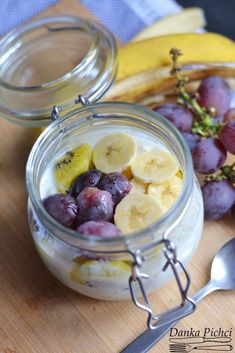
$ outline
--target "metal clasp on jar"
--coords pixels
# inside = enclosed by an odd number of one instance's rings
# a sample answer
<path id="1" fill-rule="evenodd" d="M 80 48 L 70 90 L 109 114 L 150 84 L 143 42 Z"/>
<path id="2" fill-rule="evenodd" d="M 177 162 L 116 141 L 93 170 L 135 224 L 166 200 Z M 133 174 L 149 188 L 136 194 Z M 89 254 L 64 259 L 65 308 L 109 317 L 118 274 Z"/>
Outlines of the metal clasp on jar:
<path id="1" fill-rule="evenodd" d="M 154 329 L 179 320 L 190 314 L 197 308 L 194 300 L 188 296 L 188 292 L 191 282 L 189 274 L 182 262 L 178 259 L 175 246 L 173 242 L 163 237 L 163 238 L 155 243 L 154 246 L 158 246 L 162 244 L 163 246 L 162 250 L 166 259 L 166 262 L 162 269 L 164 272 L 170 266 L 172 270 L 182 299 L 181 304 L 171 309 L 159 314 L 154 314 L 152 307 L 145 289 L 145 285 L 144 281 L 150 277 L 146 274 L 141 272 L 141 267 L 144 260 L 145 262 L 145 257 L 141 255 L 141 250 L 129 250 L 129 253 L 133 256 L 132 273 L 129 279 L 129 286 L 132 300 L 135 305 L 142 310 L 146 311 L 148 315 L 147 324 L 150 329 Z M 182 270 L 185 277 L 186 283 L 184 286 L 179 274 Z M 137 294 L 137 289 L 143 297 L 143 304 L 138 301 Z M 148 245 L 143 251 L 149 250 Z"/>
<path id="2" fill-rule="evenodd" d="M 54 121 L 60 119 L 58 118 L 62 118 L 61 117 L 59 113 L 59 112 L 69 107 L 71 107 L 71 104 L 67 104 L 63 106 L 60 106 L 54 105 L 52 109 L 51 115 L 51 119 Z M 72 104 L 77 104 L 81 103 L 82 106 L 85 106 L 90 104 L 90 100 L 82 95 L 78 95 L 78 98 L 75 99 Z"/>

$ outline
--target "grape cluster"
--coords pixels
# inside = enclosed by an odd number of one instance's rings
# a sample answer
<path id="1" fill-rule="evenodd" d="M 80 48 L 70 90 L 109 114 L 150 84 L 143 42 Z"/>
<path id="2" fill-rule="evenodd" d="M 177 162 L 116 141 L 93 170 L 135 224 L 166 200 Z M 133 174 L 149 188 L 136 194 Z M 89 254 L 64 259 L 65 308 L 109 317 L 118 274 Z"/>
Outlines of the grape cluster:
<path id="1" fill-rule="evenodd" d="M 176 104 L 165 104 L 153 109 L 174 124 L 181 132 L 191 151 L 195 170 L 199 173 L 206 175 L 220 171 L 217 175 L 207 177 L 202 189 L 205 212 L 205 217 L 209 219 L 218 219 L 231 210 L 232 217 L 235 221 L 235 165 L 231 166 L 223 167 L 227 157 L 228 152 L 235 155 L 235 108 L 230 109 L 231 99 L 231 91 L 229 86 L 225 80 L 219 76 L 210 76 L 203 79 L 200 85 L 197 93 L 193 95 L 184 91 L 184 88 L 178 91 L 178 100 Z M 179 81 L 177 74 L 175 78 Z"/>
<path id="2" fill-rule="evenodd" d="M 58 222 L 68 228 L 76 230 L 81 234 L 86 235 L 92 235 L 100 237 L 120 236 L 121 232 L 113 222 L 114 211 L 116 206 L 131 190 L 131 185 L 128 179 L 121 173 L 112 173 L 104 176 L 99 170 L 93 169 L 79 175 L 72 184 L 68 195 L 62 194 L 56 194 L 48 196 L 43 202 L 44 206 L 48 213 Z"/>

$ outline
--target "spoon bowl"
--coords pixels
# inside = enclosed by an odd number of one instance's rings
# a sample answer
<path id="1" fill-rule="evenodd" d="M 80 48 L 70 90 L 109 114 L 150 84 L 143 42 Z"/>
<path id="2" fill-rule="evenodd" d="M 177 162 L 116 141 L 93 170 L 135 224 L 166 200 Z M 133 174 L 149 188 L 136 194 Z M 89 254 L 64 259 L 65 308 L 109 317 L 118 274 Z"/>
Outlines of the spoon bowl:
<path id="1" fill-rule="evenodd" d="M 217 253 L 213 261 L 211 271 L 211 280 L 215 286 L 216 285 L 218 289 L 223 290 L 230 290 L 235 289 L 235 236 L 223 246 Z"/>

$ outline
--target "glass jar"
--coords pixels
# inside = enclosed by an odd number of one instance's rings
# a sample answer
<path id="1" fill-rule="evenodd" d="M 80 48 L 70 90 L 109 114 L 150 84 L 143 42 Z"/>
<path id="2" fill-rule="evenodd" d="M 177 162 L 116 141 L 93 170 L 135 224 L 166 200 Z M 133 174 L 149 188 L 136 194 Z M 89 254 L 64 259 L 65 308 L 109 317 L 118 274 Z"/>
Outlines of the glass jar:
<path id="1" fill-rule="evenodd" d="M 178 257 L 186 264 L 196 250 L 202 232 L 203 220 L 203 205 L 200 188 L 194 175 L 190 152 L 178 131 L 167 121 L 146 108 L 135 105 L 118 103 L 99 103 L 74 110 L 48 127 L 39 138 L 31 151 L 27 165 L 27 185 L 29 196 L 29 222 L 34 241 L 42 260 L 51 272 L 63 283 L 78 292 L 91 297 L 105 300 L 130 299 L 130 292 L 128 282 L 131 272 L 131 266 L 133 262 L 131 252 L 138 249 L 143 256 L 142 271 L 150 276 L 144 281 L 146 292 L 150 292 L 165 284 L 171 276 L 171 272 L 169 268 L 163 273 L 162 268 L 166 261 L 160 245 L 155 243 L 164 236 L 176 245 Z M 50 187 L 50 182 L 45 172 L 51 163 L 68 149 L 72 149 L 84 141 L 88 142 L 92 145 L 99 136 L 116 131 L 126 133 L 159 143 L 172 153 L 178 161 L 184 177 L 183 189 L 175 204 L 159 221 L 144 230 L 125 236 L 105 239 L 94 237 L 83 236 L 58 224 L 44 209 L 42 201 Z M 137 296 L 141 294 L 137 288 Z"/>
<path id="2" fill-rule="evenodd" d="M 0 42 L 0 108 L 1 116 L 16 123 L 31 126 L 42 126 L 50 124 L 36 142 L 30 154 L 26 170 L 26 178 L 29 197 L 28 207 L 30 227 L 36 247 L 43 261 L 48 268 L 61 282 L 80 293 L 95 298 L 106 300 L 129 299 L 130 295 L 137 306 L 141 306 L 136 299 L 143 294 L 145 302 L 145 309 L 153 319 L 147 300 L 147 294 L 166 283 L 174 274 L 181 293 L 183 305 L 188 298 L 187 294 L 189 278 L 183 264 L 188 262 L 196 250 L 201 235 L 203 223 L 203 204 L 199 186 L 194 175 L 190 153 L 181 136 L 171 124 L 152 111 L 140 106 L 121 103 L 93 103 L 102 97 L 114 81 L 117 69 L 116 50 L 115 40 L 111 33 L 100 24 L 69 16 L 59 16 L 41 19 L 22 26 L 8 34 Z M 42 201 L 46 191 L 52 193 L 50 180 L 45 177 L 48 166 L 65 151 L 73 148 L 84 141 L 93 144 L 97 138 L 111 131 L 120 132 L 128 132 L 161 145 L 172 153 L 178 161 L 184 177 L 183 189 L 173 207 L 154 224 L 143 230 L 126 236 L 101 239 L 93 236 L 85 237 L 60 225 L 45 211 Z M 184 288 L 177 273 L 181 267 L 186 275 L 186 285 Z M 61 109 L 65 114 L 63 118 L 59 116 Z M 74 110 L 74 103 L 80 107 Z M 51 116 L 55 121 L 51 124 Z"/>
<path id="3" fill-rule="evenodd" d="M 115 39 L 109 30 L 94 21 L 87 21 L 78 17 L 66 16 L 58 16 L 43 18 L 24 25 L 14 30 L 0 40 L 0 112 L 1 116 L 15 123 L 30 126 L 44 126 L 51 122 L 50 115 L 53 104 L 67 106 L 68 111 L 78 94 L 81 94 L 92 102 L 101 98 L 113 82 L 117 71 L 116 48 Z"/>

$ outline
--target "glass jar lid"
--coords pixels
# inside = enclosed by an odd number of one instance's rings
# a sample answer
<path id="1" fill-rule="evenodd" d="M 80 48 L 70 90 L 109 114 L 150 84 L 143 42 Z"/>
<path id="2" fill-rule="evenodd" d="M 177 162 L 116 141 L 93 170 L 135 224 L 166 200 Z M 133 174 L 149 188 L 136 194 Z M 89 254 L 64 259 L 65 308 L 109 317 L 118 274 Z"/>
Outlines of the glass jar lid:
<path id="1" fill-rule="evenodd" d="M 44 126 L 51 122 L 51 110 L 54 105 L 66 106 L 68 110 L 72 109 L 75 100 L 80 94 L 91 102 L 95 102 L 103 96 L 115 79 L 117 67 L 115 39 L 111 32 L 97 22 L 85 20 L 78 17 L 64 16 L 57 16 L 44 18 L 24 25 L 5 36 L 0 42 L 0 110 L 1 116 L 13 122 L 30 126 Z"/>

